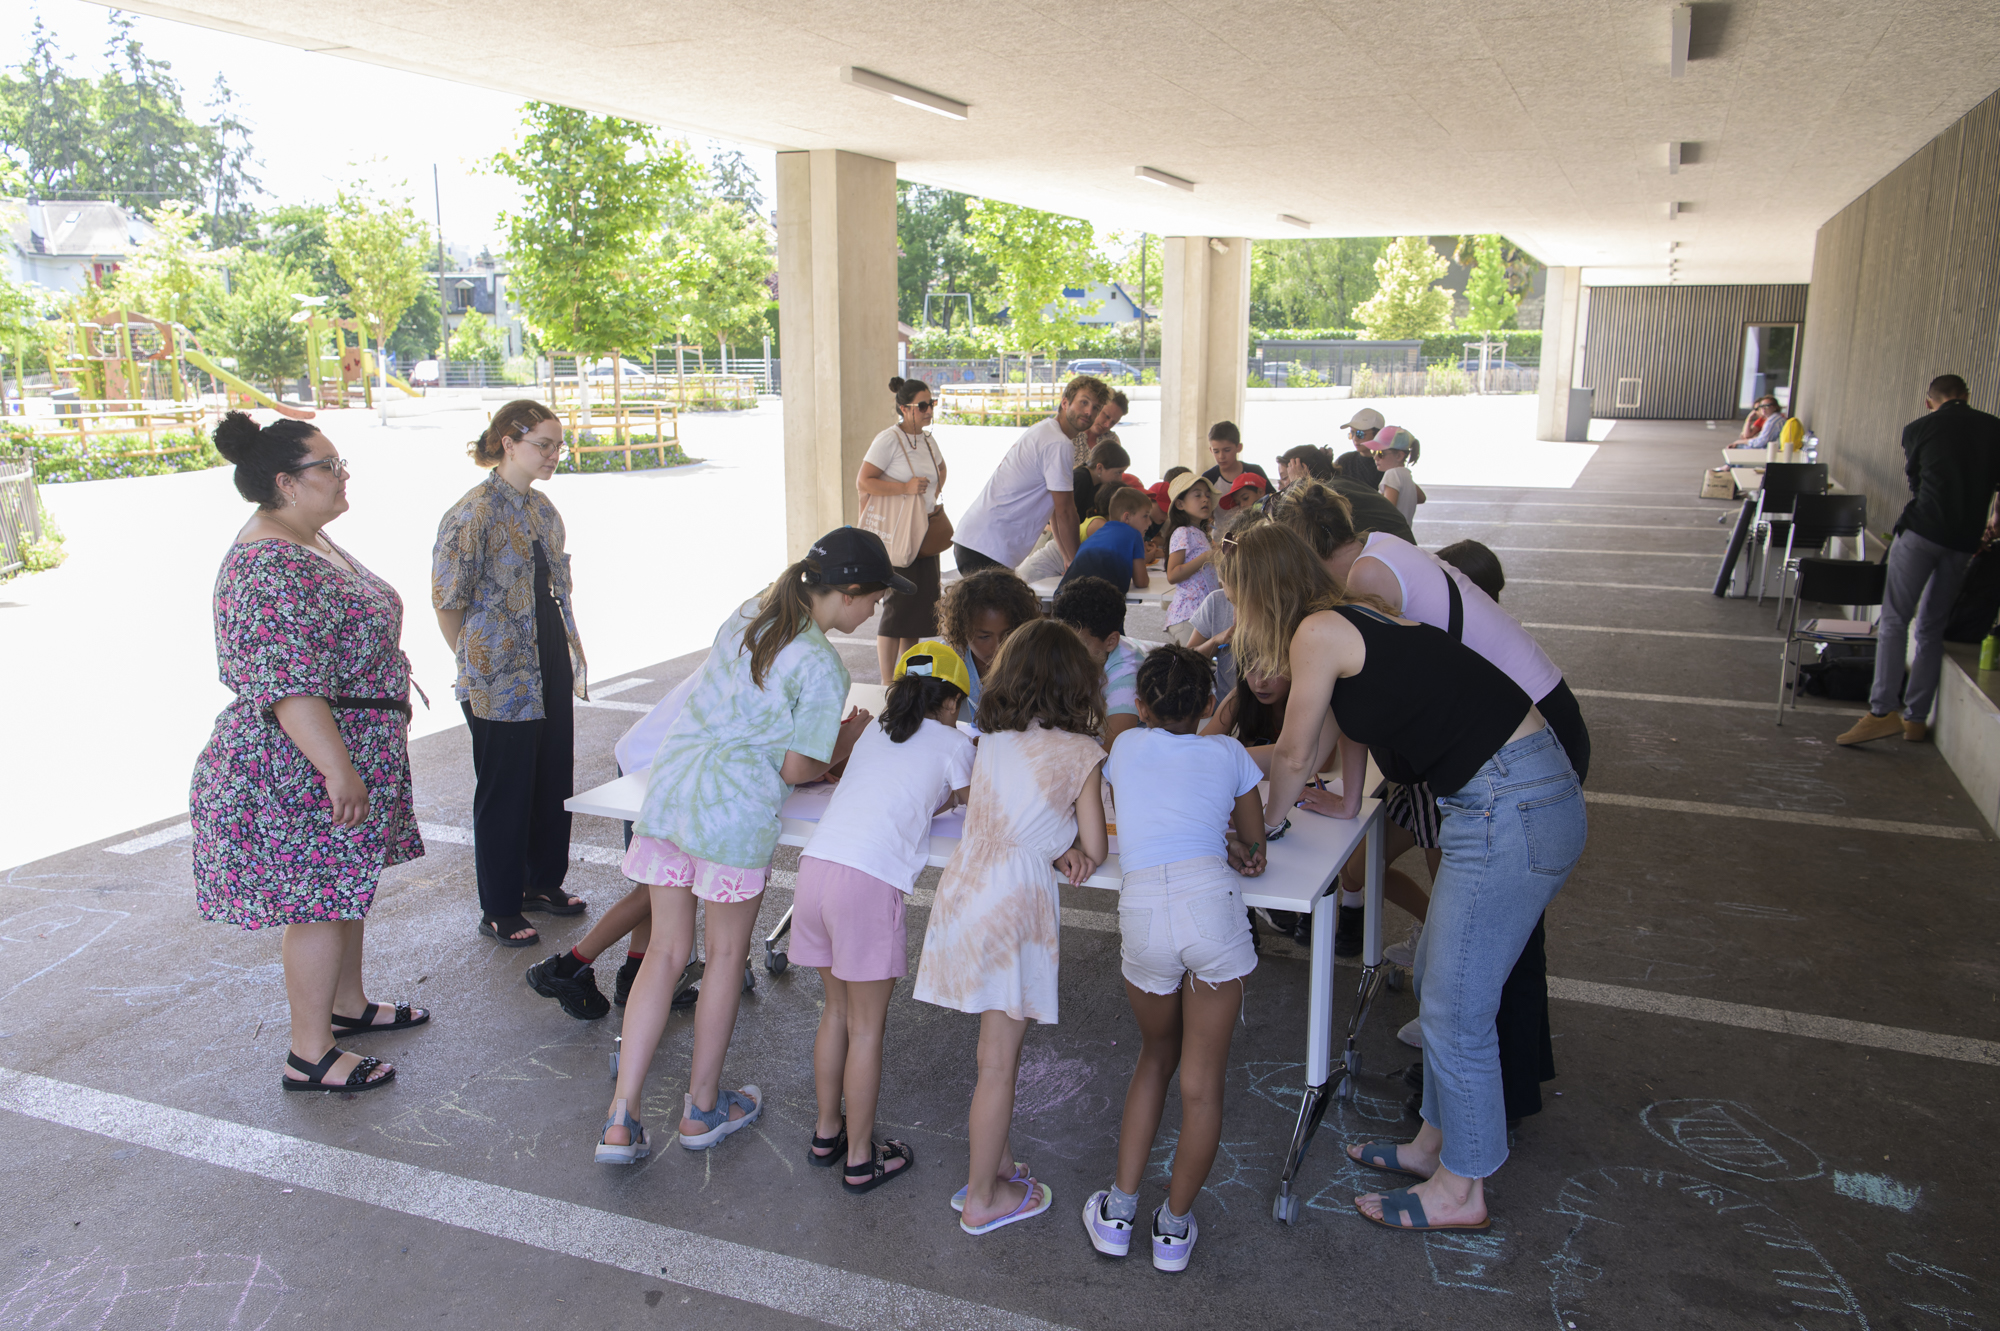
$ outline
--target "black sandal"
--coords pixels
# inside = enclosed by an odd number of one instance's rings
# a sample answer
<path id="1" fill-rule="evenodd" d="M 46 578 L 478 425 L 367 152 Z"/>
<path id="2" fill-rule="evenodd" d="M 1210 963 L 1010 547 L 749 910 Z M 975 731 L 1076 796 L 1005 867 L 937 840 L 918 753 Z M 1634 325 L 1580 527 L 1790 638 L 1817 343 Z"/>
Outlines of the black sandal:
<path id="1" fill-rule="evenodd" d="M 821 1167 L 830 1167 L 843 1160 L 848 1141 L 844 1125 L 833 1138 L 826 1138 L 816 1135 L 812 1136 L 808 1155 L 811 1164 Z M 818 1153 L 825 1150 L 824 1155 Z"/>
<path id="2" fill-rule="evenodd" d="M 843 1171 L 842 1187 L 848 1192 L 858 1194 L 873 1190 L 884 1182 L 911 1172 L 914 1168 L 915 1158 L 913 1150 L 905 1143 L 892 1139 L 875 1146 L 871 1160 L 861 1165 L 846 1165 Z M 905 1163 L 899 1168 L 890 1170 L 885 1163 L 890 1159 L 901 1159 Z"/>
<path id="3" fill-rule="evenodd" d="M 395 1070 L 392 1066 L 382 1077 L 370 1079 L 369 1074 L 382 1065 L 384 1060 L 372 1057 L 361 1057 L 344 1082 L 337 1083 L 324 1080 L 335 1063 L 347 1052 L 335 1046 L 316 1064 L 308 1063 L 294 1053 L 287 1053 L 287 1065 L 307 1075 L 304 1080 L 281 1076 L 281 1084 L 286 1091 L 365 1091 L 389 1084 L 395 1077 Z"/>
<path id="4" fill-rule="evenodd" d="M 351 1018 L 335 1013 L 330 1017 L 336 1037 L 411 1028 L 425 1024 L 431 1019 L 428 1009 L 414 1009 L 407 1001 L 394 1004 L 395 1020 L 390 1023 L 376 1024 L 374 1018 L 385 1005 L 369 1003 L 358 1018 Z"/>
<path id="5" fill-rule="evenodd" d="M 533 932 L 528 938 L 518 938 L 510 936 L 524 929 L 533 931 L 535 927 L 521 915 L 517 914 L 509 917 L 497 918 L 483 917 L 478 927 L 480 934 L 491 938 L 503 947 L 518 948 L 533 946 L 541 941 L 539 933 Z"/>
<path id="6" fill-rule="evenodd" d="M 559 890 L 553 894 L 531 894 L 524 897 L 523 911 L 535 911 L 558 916 L 573 916 L 587 911 L 587 903 L 581 899 L 571 902 L 569 893 Z"/>

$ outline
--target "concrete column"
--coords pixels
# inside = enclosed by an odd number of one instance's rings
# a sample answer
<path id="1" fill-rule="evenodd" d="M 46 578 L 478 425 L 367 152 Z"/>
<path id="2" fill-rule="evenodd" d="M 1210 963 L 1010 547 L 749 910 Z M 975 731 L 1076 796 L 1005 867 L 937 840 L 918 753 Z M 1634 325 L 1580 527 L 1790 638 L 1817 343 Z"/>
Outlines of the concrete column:
<path id="1" fill-rule="evenodd" d="M 1572 425 L 1571 393 L 1577 373 L 1582 295 L 1581 268 L 1572 266 L 1547 268 L 1539 390 L 1537 437 L 1545 441 L 1562 441 L 1577 434 Z M 1582 422 L 1587 431 L 1588 416 L 1586 408 Z"/>
<path id="2" fill-rule="evenodd" d="M 783 392 L 787 559 L 798 560 L 818 536 L 858 517 L 854 481 L 869 443 L 895 417 L 887 385 L 896 370 L 897 300 L 896 166 L 890 162 L 835 149 L 777 153 L 777 224 Z"/>
<path id="3" fill-rule="evenodd" d="M 1242 422 L 1249 330 L 1250 242 L 1243 237 L 1195 237 L 1165 237 L 1163 260 L 1161 414 L 1159 474 L 1178 464 L 1202 470 L 1213 463 L 1204 446 L 1210 425 L 1225 419 Z"/>

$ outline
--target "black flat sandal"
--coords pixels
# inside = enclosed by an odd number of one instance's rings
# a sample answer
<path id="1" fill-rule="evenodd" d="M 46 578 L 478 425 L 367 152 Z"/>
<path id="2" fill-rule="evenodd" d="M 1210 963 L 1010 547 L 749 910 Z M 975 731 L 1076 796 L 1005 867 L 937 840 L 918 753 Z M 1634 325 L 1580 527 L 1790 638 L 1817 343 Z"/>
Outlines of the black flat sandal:
<path id="1" fill-rule="evenodd" d="M 830 1139 L 814 1134 L 811 1139 L 808 1157 L 813 1166 L 830 1167 L 843 1161 L 848 1141 L 844 1126 Z M 821 1151 L 827 1152 L 822 1156 Z"/>
<path id="2" fill-rule="evenodd" d="M 405 1029 L 425 1024 L 431 1019 L 428 1009 L 414 1009 L 407 1001 L 394 1004 L 395 1020 L 390 1023 L 376 1024 L 374 1019 L 385 1005 L 369 1003 L 359 1017 L 351 1018 L 335 1013 L 330 1017 L 336 1037 Z"/>
<path id="3" fill-rule="evenodd" d="M 559 916 L 572 916 L 584 913 L 587 909 L 587 903 L 580 898 L 574 902 L 570 902 L 570 894 L 565 891 L 559 891 L 554 894 L 530 894 L 524 897 L 522 911 L 534 911 Z"/>
<path id="4" fill-rule="evenodd" d="M 875 1147 L 871 1160 L 860 1165 L 844 1166 L 842 1184 L 845 1191 L 857 1194 L 870 1191 L 887 1181 L 912 1172 L 915 1161 L 914 1151 L 906 1144 L 892 1138 Z M 893 1170 L 889 1169 L 886 1162 L 891 1159 L 900 1159 L 905 1162 L 901 1167 Z"/>
<path id="5" fill-rule="evenodd" d="M 281 1076 L 281 1085 L 285 1091 L 360 1092 L 386 1085 L 393 1081 L 396 1075 L 393 1066 L 382 1077 L 370 1079 L 370 1074 L 384 1063 L 382 1059 L 362 1056 L 343 1083 L 330 1082 L 325 1079 L 335 1063 L 347 1052 L 335 1046 L 316 1064 L 308 1063 L 293 1052 L 287 1054 L 287 1063 L 290 1067 L 308 1075 L 304 1080 Z"/>
<path id="6" fill-rule="evenodd" d="M 526 938 L 517 938 L 510 936 L 523 930 L 534 930 L 534 926 L 520 914 L 509 917 L 497 918 L 482 918 L 479 927 L 479 933 L 492 939 L 502 946 L 510 948 L 522 948 L 532 946 L 542 941 L 537 931 Z"/>

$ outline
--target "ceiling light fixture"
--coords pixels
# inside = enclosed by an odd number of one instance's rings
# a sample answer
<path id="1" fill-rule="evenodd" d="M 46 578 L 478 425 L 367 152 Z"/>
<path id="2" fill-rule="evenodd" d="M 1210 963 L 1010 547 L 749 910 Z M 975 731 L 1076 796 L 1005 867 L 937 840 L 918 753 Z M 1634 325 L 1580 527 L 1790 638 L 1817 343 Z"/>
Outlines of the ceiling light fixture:
<path id="1" fill-rule="evenodd" d="M 954 120 L 967 120 L 970 108 L 969 104 L 918 88 L 858 67 L 841 68 L 840 75 L 842 82 L 883 94 L 900 103 Z"/>
<path id="2" fill-rule="evenodd" d="M 1671 220 L 1677 218 L 1683 206 L 1679 201 L 1670 201 L 1665 204 L 1665 212 L 1668 219 Z"/>
<path id="3" fill-rule="evenodd" d="M 1670 141 L 1666 146 L 1667 170 L 1669 174 L 1677 174 L 1682 164 L 1683 156 L 1683 144 L 1679 141 Z"/>
<path id="4" fill-rule="evenodd" d="M 1678 80 L 1684 76 L 1689 57 L 1692 23 L 1692 7 L 1687 4 L 1678 4 L 1671 10 L 1670 78 Z"/>
<path id="5" fill-rule="evenodd" d="M 1191 192 L 1195 189 L 1195 182 L 1170 173 L 1143 165 L 1135 167 L 1135 175 L 1139 178 L 1161 185 Z"/>
<path id="6" fill-rule="evenodd" d="M 1283 213 L 1278 216 L 1279 221 L 1301 229 L 1310 229 L 1311 223 L 1307 220 L 1288 213 Z"/>

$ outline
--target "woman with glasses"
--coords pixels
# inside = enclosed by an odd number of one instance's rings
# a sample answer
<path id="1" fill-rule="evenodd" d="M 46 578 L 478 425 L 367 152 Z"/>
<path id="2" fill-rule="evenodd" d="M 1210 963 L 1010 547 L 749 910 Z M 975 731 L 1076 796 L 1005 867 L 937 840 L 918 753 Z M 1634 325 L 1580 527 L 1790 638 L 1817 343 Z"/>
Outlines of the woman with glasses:
<path id="1" fill-rule="evenodd" d="M 923 380 L 892 378 L 889 382 L 899 415 L 898 422 L 881 432 L 868 447 L 855 484 L 862 495 L 887 496 L 920 495 L 926 515 L 935 512 L 948 469 L 929 430 L 935 416 L 935 395 Z M 888 681 L 899 658 L 921 639 L 937 635 L 937 605 L 941 594 L 939 555 L 920 555 L 896 572 L 916 585 L 913 593 L 892 590 L 883 603 L 877 630 L 879 678 Z"/>
<path id="2" fill-rule="evenodd" d="M 347 510 L 347 466 L 324 435 L 300 420 L 282 420 L 262 429 L 245 413 L 230 412 L 214 432 L 217 450 L 235 466 L 234 484 L 258 508 L 225 555 L 214 591 L 219 678 L 237 696 L 221 714 L 195 768 L 190 795 L 197 904 L 203 916 L 251 930 L 278 928 L 292 1029 L 282 1088 L 297 1091 L 361 1091 L 385 1085 L 395 1077 L 392 1065 L 342 1050 L 334 1040 L 424 1024 L 430 1013 L 407 1005 L 370 1003 L 362 981 L 364 923 L 383 868 L 424 854 L 414 815 L 407 745 L 409 664 L 400 647 L 402 604 L 396 592 L 323 534 L 323 527 Z"/>
<path id="3" fill-rule="evenodd" d="M 433 555 L 433 601 L 442 633 L 457 655 L 455 690 L 471 731 L 475 773 L 474 852 L 481 911 L 480 933 L 509 948 L 529 947 L 540 939 L 523 910 L 567 916 L 583 913 L 587 903 L 564 890 L 572 822 L 563 802 L 573 793 L 573 697 L 587 697 L 585 660 L 575 623 L 564 524 L 551 501 L 532 486 L 551 477 L 564 451 L 562 423 L 549 408 L 530 399 L 503 405 L 468 452 L 490 475 L 449 509 L 441 521 Z"/>

